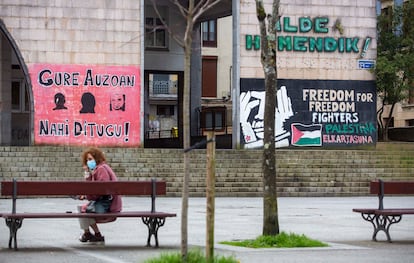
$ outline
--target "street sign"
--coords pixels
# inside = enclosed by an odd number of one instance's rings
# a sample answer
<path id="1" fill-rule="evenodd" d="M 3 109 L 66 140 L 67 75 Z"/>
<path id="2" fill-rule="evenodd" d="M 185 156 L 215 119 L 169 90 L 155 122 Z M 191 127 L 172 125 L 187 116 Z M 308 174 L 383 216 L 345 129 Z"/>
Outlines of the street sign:
<path id="1" fill-rule="evenodd" d="M 358 69 L 369 69 L 374 68 L 375 64 L 375 60 L 359 60 L 358 59 L 357 64 Z"/>

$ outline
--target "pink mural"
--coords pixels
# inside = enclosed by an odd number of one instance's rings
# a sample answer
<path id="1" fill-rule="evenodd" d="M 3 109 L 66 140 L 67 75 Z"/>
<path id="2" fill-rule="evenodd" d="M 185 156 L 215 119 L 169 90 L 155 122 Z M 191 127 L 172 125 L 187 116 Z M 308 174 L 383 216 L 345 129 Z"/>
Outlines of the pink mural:
<path id="1" fill-rule="evenodd" d="M 33 87 L 34 103 L 34 130 L 35 144 L 86 146 L 112 146 L 131 147 L 140 145 L 140 89 L 140 68 L 136 66 L 111 66 L 77 65 L 34 64 L 29 66 L 29 70 Z"/>

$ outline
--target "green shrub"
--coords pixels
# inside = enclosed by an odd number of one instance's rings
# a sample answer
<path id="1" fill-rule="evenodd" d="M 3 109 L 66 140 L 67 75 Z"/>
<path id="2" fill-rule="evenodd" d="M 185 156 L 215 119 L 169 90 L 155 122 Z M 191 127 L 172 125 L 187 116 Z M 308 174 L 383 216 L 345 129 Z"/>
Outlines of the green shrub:
<path id="1" fill-rule="evenodd" d="M 145 263 L 182 263 L 181 253 L 177 252 L 173 253 L 163 253 L 157 258 L 147 260 Z M 206 263 L 206 259 L 203 253 L 199 250 L 192 250 L 188 252 L 187 257 L 187 263 Z M 233 257 L 215 256 L 214 259 L 214 263 L 238 263 L 238 261 Z"/>
<path id="2" fill-rule="evenodd" d="M 309 238 L 304 235 L 300 235 L 292 233 L 288 234 L 282 231 L 280 234 L 273 236 L 260 236 L 253 240 L 229 241 L 224 241 L 219 243 L 224 244 L 243 247 L 256 248 L 283 248 L 304 247 L 324 247 L 329 246 L 322 242 L 315 240 Z"/>

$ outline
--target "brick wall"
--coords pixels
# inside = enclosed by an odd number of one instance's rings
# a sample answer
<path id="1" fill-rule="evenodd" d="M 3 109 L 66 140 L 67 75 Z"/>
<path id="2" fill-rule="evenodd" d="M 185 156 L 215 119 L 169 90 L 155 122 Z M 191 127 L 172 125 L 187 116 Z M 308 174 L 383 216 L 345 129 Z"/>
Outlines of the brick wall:
<path id="1" fill-rule="evenodd" d="M 277 150 L 277 183 L 279 196 L 355 196 L 368 194 L 368 182 L 373 179 L 380 178 L 387 180 L 414 180 L 414 144 L 379 144 L 375 150 Z M 80 160 L 81 148 L 73 147 L 44 147 L 0 147 L 0 173 L 3 180 L 8 180 L 15 178 L 19 180 L 82 180 L 82 172 Z M 109 148 L 104 148 L 109 163 L 118 175 L 121 180 L 141 180 L 153 177 L 166 180 L 168 196 L 181 196 L 182 176 L 183 178 L 182 150 L 176 149 Z M 261 151 L 257 150 L 216 150 L 216 196 L 262 196 Z M 195 150 L 190 153 L 191 158 L 190 173 L 190 196 L 204 196 L 205 190 L 206 166 L 206 150 Z"/>

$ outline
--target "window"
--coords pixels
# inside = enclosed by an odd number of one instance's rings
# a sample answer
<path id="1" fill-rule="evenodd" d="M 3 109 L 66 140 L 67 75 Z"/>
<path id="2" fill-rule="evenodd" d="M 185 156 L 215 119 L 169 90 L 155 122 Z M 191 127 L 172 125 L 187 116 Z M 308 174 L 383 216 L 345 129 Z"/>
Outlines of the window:
<path id="1" fill-rule="evenodd" d="M 157 116 L 174 116 L 174 105 L 157 105 Z"/>
<path id="2" fill-rule="evenodd" d="M 405 35 L 410 34 L 411 30 L 412 30 L 410 27 L 411 23 L 410 22 L 414 14 L 414 12 L 413 8 L 410 8 L 410 5 L 408 1 L 405 1 L 403 4 L 403 8 L 404 12 L 403 19 L 402 23 L 403 23 L 402 29 L 402 33 Z"/>
<path id="3" fill-rule="evenodd" d="M 392 29 L 392 26 L 390 20 L 391 19 L 393 10 L 392 7 L 386 7 L 382 9 L 381 14 L 382 16 L 386 17 L 388 22 L 384 21 L 383 22 L 383 28 L 384 32 L 388 32 L 390 33 Z"/>
<path id="4" fill-rule="evenodd" d="M 12 93 L 12 97 L 11 101 L 12 105 L 12 111 L 15 112 L 26 112 L 26 113 L 30 111 L 29 100 L 28 89 L 27 91 L 26 86 L 23 80 L 13 80 L 11 84 Z"/>
<path id="5" fill-rule="evenodd" d="M 203 56 L 202 61 L 202 97 L 206 97 L 215 98 L 217 97 L 217 59 L 219 59 L 215 56 Z"/>
<path id="6" fill-rule="evenodd" d="M 168 21 L 166 16 L 167 12 L 165 8 L 159 6 L 159 14 L 161 15 L 162 19 L 159 16 L 152 8 L 148 7 L 146 11 L 147 12 L 145 20 L 145 47 L 149 49 L 168 49 L 168 33 L 162 21 Z"/>
<path id="7" fill-rule="evenodd" d="M 414 103 L 414 90 L 409 90 L 408 103 L 409 105 L 413 105 Z"/>
<path id="8" fill-rule="evenodd" d="M 414 126 L 414 119 L 408 119 L 410 120 L 406 120 L 406 126 Z"/>
<path id="9" fill-rule="evenodd" d="M 201 119 L 200 127 L 205 130 L 224 131 L 225 127 L 225 123 L 226 109 L 225 107 L 203 107 L 201 112 L 201 116 L 200 121 Z"/>
<path id="10" fill-rule="evenodd" d="M 177 97 L 178 87 L 178 75 L 176 74 L 160 74 L 162 73 L 156 74 L 150 73 L 149 76 L 149 91 L 150 97 L 168 97 L 175 98 Z"/>
<path id="11" fill-rule="evenodd" d="M 202 34 L 202 42 L 204 47 L 217 47 L 217 20 L 213 19 L 215 20 L 211 20 L 203 22 L 202 22 L 201 26 Z"/>

